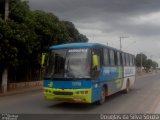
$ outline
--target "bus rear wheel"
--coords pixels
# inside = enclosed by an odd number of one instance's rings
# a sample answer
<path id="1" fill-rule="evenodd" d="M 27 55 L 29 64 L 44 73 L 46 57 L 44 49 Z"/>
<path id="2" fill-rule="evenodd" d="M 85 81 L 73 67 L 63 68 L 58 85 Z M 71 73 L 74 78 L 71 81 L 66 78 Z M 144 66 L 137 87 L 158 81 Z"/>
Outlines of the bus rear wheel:
<path id="1" fill-rule="evenodd" d="M 105 87 L 103 87 L 100 94 L 100 100 L 98 102 L 99 105 L 101 105 L 105 102 L 106 98 L 106 91 Z"/>
<path id="2" fill-rule="evenodd" d="M 129 93 L 130 89 L 130 84 L 129 80 L 127 80 L 126 89 L 124 91 L 125 93 Z"/>

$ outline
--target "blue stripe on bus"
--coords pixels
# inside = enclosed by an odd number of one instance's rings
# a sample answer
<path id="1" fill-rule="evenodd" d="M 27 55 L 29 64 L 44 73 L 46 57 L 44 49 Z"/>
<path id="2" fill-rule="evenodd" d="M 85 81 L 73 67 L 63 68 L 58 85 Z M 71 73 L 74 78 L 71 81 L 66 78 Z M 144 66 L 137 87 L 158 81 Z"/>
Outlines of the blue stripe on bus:
<path id="1" fill-rule="evenodd" d="M 85 88 L 91 88 L 91 81 L 93 80 L 78 79 L 80 80 L 66 80 L 60 79 L 62 80 L 44 80 L 43 85 L 45 87 L 49 87 L 50 83 L 54 84 L 50 87 L 56 88 L 65 89 L 69 88 L 67 89 L 72 88 L 74 89 L 75 87 L 75 89 L 78 88 L 76 89 Z"/>
<path id="2" fill-rule="evenodd" d="M 92 88 L 92 102 L 94 102 L 100 99 L 100 93 L 103 85 L 106 84 L 111 91 L 110 95 L 111 94 L 112 94 L 120 90 L 122 88 L 117 88 L 116 85 L 115 81 L 118 77 L 118 67 L 102 67 L 101 71 L 100 72 L 99 78 L 95 80 L 78 79 L 76 80 L 63 80 L 65 79 L 57 80 L 44 80 L 43 85 L 44 87 L 48 87 L 64 89 L 70 88 L 73 89 L 77 89 Z"/>

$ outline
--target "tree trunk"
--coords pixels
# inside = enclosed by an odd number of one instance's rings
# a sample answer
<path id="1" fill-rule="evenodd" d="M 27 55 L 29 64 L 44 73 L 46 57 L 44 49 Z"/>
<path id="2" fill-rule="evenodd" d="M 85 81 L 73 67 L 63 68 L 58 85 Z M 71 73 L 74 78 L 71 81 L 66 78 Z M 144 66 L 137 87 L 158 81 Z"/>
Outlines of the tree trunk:
<path id="1" fill-rule="evenodd" d="M 2 74 L 2 92 L 5 93 L 7 92 L 7 88 L 8 76 L 8 70 L 9 69 L 5 68 Z"/>
<path id="2" fill-rule="evenodd" d="M 4 17 L 6 21 L 8 19 L 9 13 L 9 0 L 5 0 L 5 17 Z"/>

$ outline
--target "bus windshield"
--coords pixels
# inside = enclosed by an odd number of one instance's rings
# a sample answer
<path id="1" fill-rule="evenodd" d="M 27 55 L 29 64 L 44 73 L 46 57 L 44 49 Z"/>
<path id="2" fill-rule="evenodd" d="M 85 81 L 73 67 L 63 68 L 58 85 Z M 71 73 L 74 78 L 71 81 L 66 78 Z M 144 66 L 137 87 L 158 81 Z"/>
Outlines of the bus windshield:
<path id="1" fill-rule="evenodd" d="M 46 69 L 46 74 L 45 78 L 51 79 L 58 78 L 90 78 L 90 66 L 89 53 L 89 49 L 85 48 L 81 49 L 60 49 L 51 51 L 48 58 Z"/>

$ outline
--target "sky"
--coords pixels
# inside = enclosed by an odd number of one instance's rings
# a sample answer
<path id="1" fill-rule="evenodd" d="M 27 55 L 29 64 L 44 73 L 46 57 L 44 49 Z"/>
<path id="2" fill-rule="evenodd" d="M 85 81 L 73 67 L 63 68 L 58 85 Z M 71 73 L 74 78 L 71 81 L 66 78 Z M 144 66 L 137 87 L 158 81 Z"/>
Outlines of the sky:
<path id="1" fill-rule="evenodd" d="M 123 51 L 131 53 L 135 55 L 142 52 L 147 55 L 147 57 L 152 59 L 158 62 L 160 67 L 160 0 L 29 0 L 29 4 L 32 10 L 42 10 L 47 12 L 51 12 L 60 18 L 60 20 L 65 20 L 73 22 L 76 27 L 79 31 L 81 33 L 87 36 L 90 42 L 94 42 L 103 44 L 108 45 L 115 48 L 120 49 L 120 36 L 122 43 L 122 49 Z"/>

